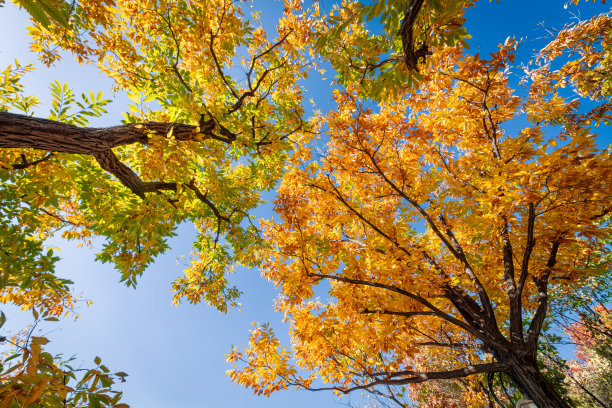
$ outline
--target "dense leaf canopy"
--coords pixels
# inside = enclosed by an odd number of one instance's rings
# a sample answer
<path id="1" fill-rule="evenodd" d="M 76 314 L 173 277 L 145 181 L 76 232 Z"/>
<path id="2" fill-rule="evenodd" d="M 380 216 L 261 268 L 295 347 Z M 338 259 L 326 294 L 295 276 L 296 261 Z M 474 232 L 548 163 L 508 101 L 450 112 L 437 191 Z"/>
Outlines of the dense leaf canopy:
<path id="1" fill-rule="evenodd" d="M 93 63 L 134 101 L 121 123 L 105 128 L 88 127 L 89 118 L 105 114 L 103 94 L 75 95 L 67 84 L 51 83 L 52 107 L 47 120 L 30 115 L 39 99 L 24 92 L 20 80 L 32 67 L 15 64 L 3 71 L 0 88 L 0 301 L 35 310 L 35 320 L 60 318 L 74 306 L 70 282 L 54 275 L 57 257 L 44 241 L 56 235 L 90 245 L 94 238 L 105 242 L 96 259 L 113 264 L 129 286 L 165 251 L 179 224 L 191 223 L 198 231 L 185 273 L 173 283 L 174 301 L 205 302 L 225 312 L 241 293 L 226 280 L 235 265 L 257 268 L 282 291 L 275 305 L 291 325 L 292 350 L 283 347 L 267 324 L 253 330 L 248 348 L 230 352 L 231 379 L 263 395 L 292 386 L 345 393 L 361 389 L 405 407 L 411 397 L 424 406 L 492 406 L 484 375 L 503 372 L 523 396 L 533 399 L 541 408 L 569 406 L 567 401 L 543 373 L 540 346 L 555 293 L 574 294 L 608 268 L 612 190 L 611 152 L 597 147 L 598 135 L 609 131 L 612 87 L 612 18 L 606 13 L 565 27 L 526 65 L 513 64 L 519 41 L 510 37 L 486 58 L 467 51 L 464 11 L 478 5 L 472 0 L 390 0 L 374 2 L 342 1 L 323 14 L 317 2 L 308 7 L 296 0 L 285 0 L 283 16 L 272 27 L 240 0 L 85 0 L 79 1 L 19 0 L 37 22 L 30 28 L 34 48 L 45 64 L 58 63 L 63 49 L 83 63 Z M 70 364 L 43 351 L 47 340 L 28 333 L 12 340 L 18 353 L 6 356 L 0 388 L 0 406 L 125 406 L 111 386 L 126 373 L 113 373 L 96 358 L 94 368 L 78 373 Z M 335 108 L 307 117 L 302 87 L 309 73 L 332 69 Z M 276 218 L 259 223 L 251 214 L 262 202 L 261 193 L 276 188 Z M 525 73 L 520 84 L 509 77 L 516 68 Z M 447 401 L 456 389 L 464 390 L 462 397 Z"/>

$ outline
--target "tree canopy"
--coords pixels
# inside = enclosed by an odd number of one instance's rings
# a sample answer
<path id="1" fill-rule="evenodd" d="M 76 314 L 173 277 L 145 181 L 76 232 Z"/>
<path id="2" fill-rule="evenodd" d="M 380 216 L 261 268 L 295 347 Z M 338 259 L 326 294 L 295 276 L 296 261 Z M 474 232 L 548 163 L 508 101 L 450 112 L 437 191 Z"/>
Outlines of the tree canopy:
<path id="1" fill-rule="evenodd" d="M 569 401 L 543 371 L 539 350 L 556 289 L 571 295 L 609 267 L 610 223 L 606 223 L 612 204 L 611 150 L 597 148 L 598 135 L 610 131 L 612 18 L 607 13 L 566 26 L 526 65 L 513 64 L 520 41 L 510 37 L 486 58 L 467 49 L 464 11 L 479 4 L 471 0 L 338 2 L 325 14 L 318 5 L 285 0 L 283 17 L 272 27 L 241 1 L 139 0 L 19 1 L 37 20 L 30 29 L 34 50 L 45 64 L 59 63 L 62 49 L 70 52 L 82 63 L 93 63 L 135 102 L 114 127 L 88 128 L 88 118 L 104 114 L 107 100 L 93 92 L 78 99 L 67 84 L 52 83 L 52 108 L 48 119 L 30 115 L 39 99 L 24 92 L 20 80 L 31 68 L 17 63 L 5 69 L 0 84 L 0 301 L 40 311 L 36 319 L 57 319 L 74 306 L 70 283 L 53 273 L 58 257 L 43 244 L 55 234 L 87 244 L 96 237 L 105 241 L 96 259 L 113 264 L 126 284 L 133 286 L 183 222 L 193 224 L 198 232 L 187 269 L 173 284 L 174 303 L 203 301 L 223 311 L 236 304 L 240 291 L 226 280 L 235 265 L 257 268 L 282 291 L 275 305 L 291 325 L 292 349 L 284 348 L 268 325 L 254 329 L 247 348 L 229 353 L 232 380 L 265 395 L 290 386 L 345 394 L 362 389 L 404 407 L 411 397 L 425 406 L 448 403 L 454 386 L 464 395 L 451 403 L 492 406 L 486 383 L 487 374 L 504 373 L 523 397 L 533 399 L 540 408 L 569 406 Z M 99 360 L 79 378 L 71 365 L 44 352 L 45 338 L 26 335 L 3 367 L 0 406 L 125 406 L 111 386 L 126 373 L 113 373 Z M 310 115 L 301 89 L 309 73 L 332 69 L 335 108 Z M 251 214 L 262 203 L 261 192 L 275 189 L 277 218 L 259 222 Z M 510 77 L 517 68 L 525 73 L 520 83 Z"/>
<path id="2" fill-rule="evenodd" d="M 520 390 L 542 407 L 567 406 L 538 371 L 536 358 L 540 333 L 548 310 L 548 289 L 557 282 L 568 288 L 582 276 L 596 273 L 608 227 L 600 222 L 610 211 L 610 152 L 595 149 L 595 135 L 585 123 L 595 126 L 609 117 L 609 101 L 583 111 L 580 101 L 566 99 L 554 92 L 556 72 L 545 68 L 532 71 L 527 96 L 519 97 L 509 85 L 506 73 L 516 41 L 510 40 L 487 60 L 465 54 L 460 48 L 446 48 L 432 55 L 418 90 L 408 90 L 399 100 L 367 106 L 359 88 L 336 91 L 337 109 L 319 120 L 328 141 L 325 152 L 315 159 L 305 147 L 296 153 L 299 161 L 284 176 L 275 204 L 281 220 L 264 225 L 268 242 L 264 275 L 281 287 L 282 295 L 276 306 L 290 318 L 294 354 L 298 367 L 316 372 L 330 388 L 343 393 L 361 389 L 384 393 L 387 386 L 414 384 L 433 379 L 452 379 L 478 373 L 506 372 Z M 244 356 L 246 366 L 231 373 L 236 380 L 255 389 L 270 390 L 291 384 L 310 389 L 317 388 L 313 376 L 301 376 L 288 362 L 289 354 L 270 346 L 272 334 L 264 328 L 253 332 L 249 349 L 231 355 L 232 362 Z M 512 134 L 503 125 L 523 112 L 527 124 Z M 325 280 L 331 286 L 326 299 L 315 298 L 315 287 Z M 437 366 L 426 350 L 445 355 Z"/>

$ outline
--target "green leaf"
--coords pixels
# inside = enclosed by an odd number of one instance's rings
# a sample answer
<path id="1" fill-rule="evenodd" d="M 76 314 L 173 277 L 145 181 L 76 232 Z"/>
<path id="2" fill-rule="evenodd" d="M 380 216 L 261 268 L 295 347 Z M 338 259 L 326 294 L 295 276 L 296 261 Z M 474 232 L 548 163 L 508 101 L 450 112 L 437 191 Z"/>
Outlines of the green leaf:
<path id="1" fill-rule="evenodd" d="M 45 12 L 43 8 L 41 8 L 36 0 L 18 0 L 19 5 L 25 9 L 36 21 L 40 23 L 43 27 L 48 28 L 51 23 Z"/>
<path id="2" fill-rule="evenodd" d="M 91 394 L 87 397 L 89 397 L 89 402 L 88 407 L 91 408 L 102 408 L 102 406 L 100 400 L 101 399 L 99 395 L 93 394 Z"/>
<path id="3" fill-rule="evenodd" d="M 111 387 L 114 382 L 111 379 L 106 376 L 100 376 L 100 381 L 102 385 L 104 388 L 108 388 Z"/>
<path id="4" fill-rule="evenodd" d="M 60 11 L 59 7 L 56 7 L 52 4 L 47 1 L 49 0 L 35 0 L 49 17 L 53 20 L 54 23 L 58 24 L 64 28 L 70 30 L 70 28 L 66 14 Z M 61 2 L 60 6 L 65 3 Z"/>

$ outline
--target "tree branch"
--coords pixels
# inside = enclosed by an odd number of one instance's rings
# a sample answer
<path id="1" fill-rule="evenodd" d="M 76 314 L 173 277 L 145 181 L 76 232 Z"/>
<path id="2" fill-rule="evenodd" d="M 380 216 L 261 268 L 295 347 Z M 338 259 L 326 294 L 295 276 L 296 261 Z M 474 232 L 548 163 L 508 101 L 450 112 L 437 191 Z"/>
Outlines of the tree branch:
<path id="1" fill-rule="evenodd" d="M 523 259 L 521 268 L 521 272 L 517 289 L 519 296 L 521 295 L 526 279 L 528 275 L 528 269 L 530 257 L 532 252 L 535 245 L 534 230 L 535 221 L 536 217 L 535 210 L 535 205 L 531 202 L 528 207 L 527 235 L 527 240 L 525 250 L 523 255 Z"/>
<path id="2" fill-rule="evenodd" d="M 405 312 L 386 310 L 377 310 L 365 309 L 360 312 L 366 314 L 378 314 L 393 315 L 406 317 L 423 316 L 438 316 L 436 312 L 427 312 L 421 311 Z"/>
<path id="3" fill-rule="evenodd" d="M 473 282 L 476 288 L 482 307 L 478 306 L 474 300 L 468 296 L 447 284 L 447 291 L 449 298 L 462 314 L 465 318 L 467 310 L 471 315 L 469 321 L 482 321 L 481 328 L 485 323 L 492 328 L 496 328 L 493 332 L 500 338 L 501 334 L 497 328 L 497 324 L 494 311 L 488 295 L 484 287 L 476 275 L 473 271 L 461 246 L 448 226 L 442 214 L 439 218 L 445 228 L 446 237 L 442 232 L 428 212 L 415 200 L 406 194 L 404 190 L 399 188 L 385 173 L 379 165 L 375 156 L 376 152 L 372 153 L 360 141 L 360 147 L 359 151 L 363 152 L 369 159 L 377 173 L 397 194 L 413 206 L 420 214 L 444 245 L 458 261 L 463 264 L 464 271 Z M 437 269 L 442 271 L 435 263 L 432 258 L 424 254 Z M 485 322 L 482 316 L 483 310 L 488 321 Z M 466 305 L 465 310 L 460 305 Z"/>
<path id="4" fill-rule="evenodd" d="M 329 275 L 307 272 L 307 275 L 317 277 L 323 279 L 327 279 L 339 281 L 346 283 L 380 288 L 400 294 L 414 300 L 427 308 L 443 319 L 465 330 L 473 335 L 477 338 L 482 339 L 482 335 L 473 328 L 438 308 L 426 299 L 421 296 L 411 293 L 403 289 L 390 285 L 358 279 L 353 279 L 342 276 Z"/>
<path id="5" fill-rule="evenodd" d="M 547 289 L 548 291 L 548 279 L 555 264 L 561 238 L 560 238 L 552 243 L 551 250 L 544 274 L 541 278 L 534 277 L 534 281 L 538 290 L 538 307 L 529 327 L 527 334 L 527 339 L 526 343 L 529 351 L 535 358 L 535 354 L 537 351 L 537 345 L 542 326 L 547 312 L 548 302 Z"/>
<path id="6" fill-rule="evenodd" d="M 514 259 L 514 255 L 509 233 L 509 223 L 506 216 L 502 216 L 504 223 L 501 229 L 501 235 L 503 244 L 502 248 L 504 268 L 504 279 L 509 300 L 510 308 L 510 337 L 515 344 L 520 346 L 524 344 L 522 318 L 521 297 L 518 291 L 515 278 Z"/>
<path id="7" fill-rule="evenodd" d="M 177 182 L 145 182 L 131 169 L 119 160 L 111 148 L 138 143 L 147 144 L 151 133 L 166 135 L 171 134 L 174 139 L 180 141 L 198 140 L 198 127 L 179 123 L 150 122 L 137 124 L 127 124 L 104 128 L 77 127 L 66 123 L 0 111 L 0 148 L 26 148 L 44 150 L 52 153 L 35 162 L 25 162 L 20 166 L 32 165 L 49 159 L 53 153 L 82 154 L 93 156 L 104 170 L 110 173 L 135 194 L 144 198 L 145 193 L 167 190 L 176 191 Z M 199 130 L 206 132 L 199 134 L 229 143 L 235 140 L 236 136 L 221 126 L 220 133 L 227 134 L 226 139 L 215 134 L 216 126 L 209 126 Z M 228 217 L 223 216 L 209 200 L 191 183 L 187 186 L 195 192 L 198 199 L 210 207 L 218 220 L 228 221 Z"/>
<path id="8" fill-rule="evenodd" d="M 397 34 L 401 37 L 403 47 L 405 63 L 409 70 L 414 71 L 418 71 L 417 63 L 420 58 L 424 59 L 427 55 L 431 55 L 427 45 L 423 44 L 419 49 L 415 51 L 414 46 L 414 31 L 413 27 L 419 12 L 425 0 L 411 0 L 400 27 Z"/>
<path id="9" fill-rule="evenodd" d="M 505 372 L 509 366 L 504 363 L 495 362 L 489 363 L 470 365 L 459 369 L 435 372 L 404 371 L 393 373 L 389 373 L 385 379 L 380 379 L 369 382 L 365 384 L 347 388 L 339 387 L 332 387 L 310 388 L 295 382 L 289 382 L 289 384 L 301 387 L 312 391 L 329 390 L 339 391 L 346 394 L 356 390 L 365 389 L 381 385 L 396 385 L 415 384 L 430 380 L 454 379 L 476 374 L 494 372 Z M 408 378 L 396 379 L 391 379 L 400 376 L 408 376 Z"/>
<path id="10" fill-rule="evenodd" d="M 40 163 L 45 162 L 51 159 L 54 155 L 53 153 L 49 153 L 44 156 L 44 157 L 37 159 L 33 161 L 28 161 L 26 156 L 24 155 L 26 154 L 21 154 L 21 163 L 17 163 L 9 164 L 10 165 L 12 169 L 25 169 L 32 166 L 35 166 Z"/>
<path id="11" fill-rule="evenodd" d="M 196 140 L 197 126 L 178 123 L 151 122 L 127 124 L 104 128 L 79 127 L 60 122 L 18 114 L 6 112 L 0 112 L 0 148 L 29 148 L 49 151 L 49 152 L 92 155 L 115 147 L 137 143 L 147 144 L 150 132 L 166 136 L 171 130 L 174 138 L 179 141 Z"/>
<path id="12" fill-rule="evenodd" d="M 92 154 L 99 164 L 101 168 L 114 175 L 122 184 L 128 188 L 135 194 L 144 199 L 146 192 L 155 192 L 161 190 L 171 190 L 175 191 L 177 188 L 176 183 L 160 182 L 145 182 L 132 170 L 118 159 L 111 149 L 108 149 L 104 151 Z"/>

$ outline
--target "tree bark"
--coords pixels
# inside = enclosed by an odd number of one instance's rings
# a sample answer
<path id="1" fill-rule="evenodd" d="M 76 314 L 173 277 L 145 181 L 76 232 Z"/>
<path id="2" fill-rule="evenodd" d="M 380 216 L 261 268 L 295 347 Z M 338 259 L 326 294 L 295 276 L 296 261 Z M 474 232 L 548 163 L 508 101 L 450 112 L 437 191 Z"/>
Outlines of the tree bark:
<path id="1" fill-rule="evenodd" d="M 515 385 L 524 396 L 534 401 L 538 408 L 571 408 L 555 390 L 547 380 L 540 372 L 537 366 L 537 361 L 528 356 L 509 355 L 506 360 L 508 367 L 506 372 Z"/>
<path id="2" fill-rule="evenodd" d="M 172 130 L 172 136 L 177 140 L 193 140 L 198 128 L 194 126 L 177 123 L 169 123 L 151 122 L 135 124 L 127 124 L 104 128 L 79 127 L 60 122 L 23 115 L 5 112 L 0 112 L 0 148 L 33 148 L 52 152 L 91 155 L 123 145 L 138 143 L 146 144 L 148 140 L 148 133 L 167 134 Z"/>
<path id="3" fill-rule="evenodd" d="M 424 59 L 431 54 L 427 45 L 424 42 L 416 51 L 415 49 L 413 29 L 414 24 L 424 2 L 424 0 L 411 0 L 407 10 L 402 21 L 398 34 L 401 38 L 404 52 L 404 61 L 409 70 L 412 71 L 418 72 L 418 66 L 417 66 L 419 59 Z"/>
<path id="4" fill-rule="evenodd" d="M 127 124 L 104 128 L 83 128 L 55 121 L 6 112 L 0 112 L 0 148 L 29 148 L 58 153 L 81 154 L 93 156 L 104 170 L 112 174 L 135 194 L 144 197 L 144 193 L 162 190 L 176 190 L 176 183 L 156 182 L 145 182 L 132 170 L 118 159 L 111 148 L 138 143 L 147 144 L 150 132 L 165 135 L 172 131 L 172 137 L 178 141 L 194 140 L 197 133 L 202 131 L 199 127 L 177 123 L 169 123 L 151 122 L 136 124 Z M 214 128 L 209 126 L 204 131 L 203 138 L 213 137 Z"/>

